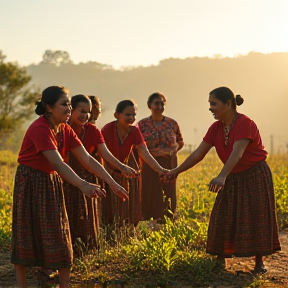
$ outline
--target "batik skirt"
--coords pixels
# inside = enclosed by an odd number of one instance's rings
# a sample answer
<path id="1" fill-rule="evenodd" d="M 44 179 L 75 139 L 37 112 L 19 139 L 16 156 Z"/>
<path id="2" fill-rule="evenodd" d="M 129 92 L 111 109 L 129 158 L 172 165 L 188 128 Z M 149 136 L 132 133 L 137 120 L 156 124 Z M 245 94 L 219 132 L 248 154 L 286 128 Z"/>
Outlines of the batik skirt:
<path id="1" fill-rule="evenodd" d="M 271 172 L 266 162 L 262 161 L 245 171 L 240 173 L 231 174 L 227 177 L 224 189 L 219 192 L 216 198 L 210 219 L 208 231 L 207 252 L 213 255 L 220 255 L 226 257 L 230 257 L 233 255 L 241 257 L 247 257 L 255 255 L 269 255 L 281 249 L 278 236 L 278 231 L 274 192 Z"/>
<path id="2" fill-rule="evenodd" d="M 12 247 L 11 263 L 27 266 L 36 266 L 51 269 L 67 268 L 71 266 L 73 260 L 73 256 L 69 225 L 65 205 L 63 194 L 62 180 L 56 172 L 51 174 L 46 173 L 23 165 L 19 165 L 16 172 L 15 178 L 13 200 L 12 242 L 11 249 Z"/>

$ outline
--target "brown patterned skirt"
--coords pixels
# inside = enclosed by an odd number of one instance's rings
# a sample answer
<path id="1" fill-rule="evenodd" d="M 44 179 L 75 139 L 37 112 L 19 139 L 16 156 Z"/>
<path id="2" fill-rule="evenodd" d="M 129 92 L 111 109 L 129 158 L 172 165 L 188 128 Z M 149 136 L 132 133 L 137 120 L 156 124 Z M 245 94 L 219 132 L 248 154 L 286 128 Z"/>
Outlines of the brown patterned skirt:
<path id="1" fill-rule="evenodd" d="M 142 191 L 142 211 L 144 220 L 157 219 L 164 219 L 164 215 L 169 216 L 173 216 L 169 213 L 169 209 L 173 214 L 176 209 L 176 183 L 161 183 L 159 180 L 159 174 L 155 171 L 145 162 L 141 160 Z M 177 160 L 176 156 L 163 156 L 161 157 L 154 157 L 159 164 L 163 167 L 167 169 L 171 169 L 177 167 Z"/>
<path id="2" fill-rule="evenodd" d="M 58 173 L 48 174 L 23 165 L 19 165 L 16 172 L 15 179 L 13 201 L 12 243 L 11 263 L 27 266 L 36 266 L 51 269 L 67 268 L 71 266 L 73 260 L 73 256 L 69 226 L 63 195 L 62 181 Z"/>
<path id="3" fill-rule="evenodd" d="M 141 200 L 141 191 L 140 186 L 141 178 L 135 178 L 129 179 L 123 176 L 120 171 L 116 170 L 117 171 L 108 168 L 110 167 L 106 167 L 106 170 L 110 173 L 114 180 L 124 188 L 129 194 L 129 199 L 124 202 L 117 196 L 113 192 L 107 184 L 106 187 L 106 197 L 101 199 L 102 201 L 102 220 L 104 225 L 110 224 L 115 224 L 115 222 L 119 228 L 124 223 L 131 223 L 136 226 L 141 219 L 142 221 Z M 139 169 L 137 161 L 134 156 L 133 151 L 130 152 L 127 162 L 127 166 L 128 165 L 136 170 Z"/>
<path id="4" fill-rule="evenodd" d="M 207 252 L 213 255 L 221 255 L 229 258 L 233 255 L 241 257 L 248 257 L 256 255 L 269 255 L 281 249 L 278 237 L 278 228 L 277 224 L 274 191 L 271 172 L 266 162 L 264 161 L 255 165 L 251 168 L 243 172 L 239 173 L 231 174 L 227 177 L 224 189 L 218 193 L 215 202 L 210 219 L 208 231 Z"/>
<path id="5" fill-rule="evenodd" d="M 70 227 L 71 237 L 73 245 L 78 237 L 86 246 L 86 248 L 97 246 L 98 241 L 99 223 L 99 204 L 100 200 L 95 198 L 90 198 L 85 195 L 82 191 L 68 182 L 64 181 L 64 196 Z M 77 160 L 74 155 L 70 153 L 69 158 L 69 164 L 74 171 L 83 179 L 90 183 L 94 183 L 98 184 L 98 179 L 92 174 L 85 169 Z"/>

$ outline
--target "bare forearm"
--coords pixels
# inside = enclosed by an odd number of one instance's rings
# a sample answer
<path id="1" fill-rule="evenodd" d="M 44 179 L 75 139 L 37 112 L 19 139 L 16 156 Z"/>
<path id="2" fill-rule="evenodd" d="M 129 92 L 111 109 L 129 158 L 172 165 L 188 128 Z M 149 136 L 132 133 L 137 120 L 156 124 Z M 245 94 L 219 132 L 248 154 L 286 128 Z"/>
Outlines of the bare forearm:
<path id="1" fill-rule="evenodd" d="M 79 188 L 83 185 L 83 181 L 86 181 L 81 178 L 64 162 L 61 162 L 53 165 L 55 169 L 62 178 L 66 181 L 75 186 Z"/>
<path id="2" fill-rule="evenodd" d="M 178 167 L 173 170 L 174 172 L 178 174 L 183 172 L 193 167 L 194 166 L 204 158 L 204 156 L 199 155 L 195 150 L 191 155 L 186 158 Z"/>
<path id="3" fill-rule="evenodd" d="M 222 169 L 219 174 L 219 177 L 224 177 L 225 179 L 228 175 L 239 161 L 241 157 L 237 151 L 233 151 L 230 155 L 228 159 Z"/>
<path id="4" fill-rule="evenodd" d="M 159 173 L 162 173 L 162 169 L 163 170 L 159 163 L 153 157 L 149 152 L 148 150 L 140 150 L 139 152 L 142 159 L 155 171 Z"/>
<path id="5" fill-rule="evenodd" d="M 112 166 L 119 170 L 122 170 L 124 165 L 123 163 L 122 163 L 116 158 L 108 151 L 104 151 L 102 152 L 101 150 L 101 154 L 104 160 L 110 164 Z"/>
<path id="6" fill-rule="evenodd" d="M 102 179 L 108 184 L 109 184 L 112 182 L 114 182 L 114 180 L 111 176 L 104 168 L 104 167 L 91 156 L 89 156 L 87 163 L 82 163 L 82 164 L 86 170 L 90 171 L 89 172 Z"/>

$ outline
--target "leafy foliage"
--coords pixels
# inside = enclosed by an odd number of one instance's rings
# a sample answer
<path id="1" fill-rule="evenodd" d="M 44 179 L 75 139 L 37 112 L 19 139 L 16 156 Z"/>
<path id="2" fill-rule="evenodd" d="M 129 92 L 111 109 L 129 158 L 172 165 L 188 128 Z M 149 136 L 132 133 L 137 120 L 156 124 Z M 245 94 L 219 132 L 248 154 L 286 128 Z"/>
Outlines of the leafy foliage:
<path id="1" fill-rule="evenodd" d="M 22 126 L 22 123 L 30 118 L 35 106 L 35 101 L 39 96 L 39 92 L 34 90 L 29 84 L 31 78 L 24 67 L 20 67 L 17 63 L 6 62 L 4 61 L 5 57 L 0 50 L 0 133 L 2 137 L 7 133 L 12 131 L 18 126 Z"/>
<path id="2" fill-rule="evenodd" d="M 108 283 L 117 287 L 116 283 L 144 283 L 140 287 L 171 287 L 178 281 L 188 286 L 191 282 L 203 284 L 209 277 L 213 277 L 213 269 L 217 268 L 212 257 L 205 252 L 206 239 L 209 215 L 215 199 L 215 194 L 207 191 L 207 184 L 218 173 L 222 166 L 215 153 L 210 153 L 203 161 L 192 169 L 180 175 L 177 181 L 178 205 L 176 218 L 172 222 L 168 217 L 165 224 L 160 224 L 149 221 L 140 223 L 136 229 L 130 226 L 122 227 L 114 236 L 115 242 L 107 241 L 107 232 L 103 227 L 99 234 L 99 246 L 94 251 L 89 251 L 84 247 L 81 255 L 75 259 L 72 269 L 72 280 L 73 284 L 80 283 L 93 287 L 109 287 Z M 11 221 L 13 178 L 15 173 L 17 156 L 12 151 L 0 151 L 0 247 L 7 246 L 11 237 Z M 268 160 L 274 180 L 277 211 L 280 229 L 287 228 L 288 218 L 288 169 L 287 165 L 288 154 L 272 155 Z M 179 160 L 182 161 L 188 155 L 181 155 Z M 97 284 L 103 286 L 93 286 Z"/>

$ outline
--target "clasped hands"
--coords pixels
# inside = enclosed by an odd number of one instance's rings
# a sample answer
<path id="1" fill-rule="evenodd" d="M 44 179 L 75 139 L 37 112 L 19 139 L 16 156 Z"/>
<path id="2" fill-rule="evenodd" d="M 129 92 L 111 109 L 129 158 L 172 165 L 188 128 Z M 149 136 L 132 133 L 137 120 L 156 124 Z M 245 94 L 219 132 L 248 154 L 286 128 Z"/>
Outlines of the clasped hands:
<path id="1" fill-rule="evenodd" d="M 174 169 L 169 170 L 167 169 L 163 169 L 161 173 L 159 173 L 159 181 L 163 183 L 172 183 L 176 182 L 176 180 L 178 175 L 179 174 L 175 172 Z"/>

